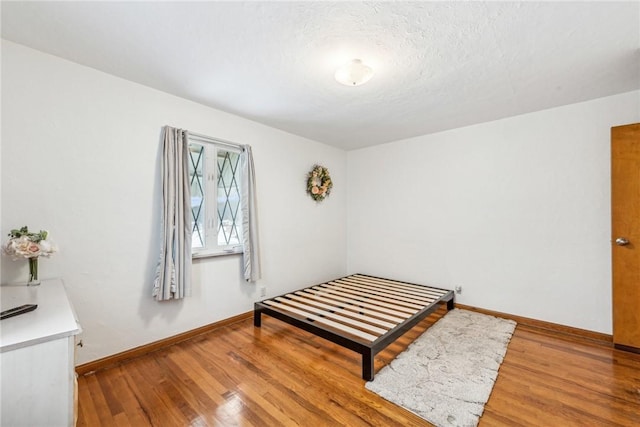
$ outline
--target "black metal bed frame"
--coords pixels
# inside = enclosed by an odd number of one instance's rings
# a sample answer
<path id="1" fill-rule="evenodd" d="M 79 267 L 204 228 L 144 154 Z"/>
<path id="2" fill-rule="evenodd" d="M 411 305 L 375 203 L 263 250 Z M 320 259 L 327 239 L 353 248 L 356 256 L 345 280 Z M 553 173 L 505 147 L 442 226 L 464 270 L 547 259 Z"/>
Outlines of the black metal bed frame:
<path id="1" fill-rule="evenodd" d="M 398 282 L 446 292 L 445 294 L 420 310 L 395 327 L 371 342 L 356 336 L 352 336 L 329 327 L 317 324 L 314 320 L 292 313 L 286 313 L 265 303 L 278 297 L 272 298 L 254 303 L 254 327 L 261 327 L 261 315 L 266 314 L 351 350 L 362 355 L 362 379 L 369 381 L 374 379 L 374 356 L 436 310 L 440 304 L 446 303 L 448 311 L 454 308 L 454 291 L 406 282 Z M 374 279 L 390 280 L 373 276 L 357 275 Z M 304 288 L 299 291 L 303 291 L 310 288 Z M 343 279 L 353 276 L 347 276 Z"/>

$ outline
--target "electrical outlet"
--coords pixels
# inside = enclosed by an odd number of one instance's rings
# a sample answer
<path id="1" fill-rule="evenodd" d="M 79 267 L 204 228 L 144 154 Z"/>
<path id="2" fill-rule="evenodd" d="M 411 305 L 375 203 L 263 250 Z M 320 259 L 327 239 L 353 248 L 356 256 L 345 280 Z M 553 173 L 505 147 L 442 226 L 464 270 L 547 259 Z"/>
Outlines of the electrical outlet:
<path id="1" fill-rule="evenodd" d="M 262 286 L 261 288 L 260 286 L 260 295 L 261 297 L 265 297 L 266 295 L 266 287 Z"/>
<path id="2" fill-rule="evenodd" d="M 456 294 L 461 294 L 462 292 L 462 287 L 460 286 L 456 286 L 455 289 Z"/>

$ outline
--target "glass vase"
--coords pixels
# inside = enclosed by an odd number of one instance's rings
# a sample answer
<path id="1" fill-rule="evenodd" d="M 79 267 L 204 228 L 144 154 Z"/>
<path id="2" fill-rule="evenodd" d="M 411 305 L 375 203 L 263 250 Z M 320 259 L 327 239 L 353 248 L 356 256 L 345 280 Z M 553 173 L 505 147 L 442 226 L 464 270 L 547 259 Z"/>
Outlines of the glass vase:
<path id="1" fill-rule="evenodd" d="M 33 257 L 35 258 L 30 258 L 28 259 L 29 265 L 29 273 L 27 285 L 29 286 L 33 286 L 40 285 L 40 282 L 38 274 L 38 257 Z"/>

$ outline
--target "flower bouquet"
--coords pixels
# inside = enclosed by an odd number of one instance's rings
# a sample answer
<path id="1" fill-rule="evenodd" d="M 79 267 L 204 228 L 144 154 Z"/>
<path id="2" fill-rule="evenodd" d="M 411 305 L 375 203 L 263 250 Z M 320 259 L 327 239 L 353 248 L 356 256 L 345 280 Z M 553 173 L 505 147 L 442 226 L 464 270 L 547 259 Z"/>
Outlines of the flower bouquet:
<path id="1" fill-rule="evenodd" d="M 19 229 L 13 229 L 9 234 L 10 239 L 2 248 L 2 252 L 6 255 L 10 256 L 15 260 L 26 258 L 29 262 L 29 276 L 28 285 L 36 285 L 40 283 L 38 276 L 38 258 L 41 256 L 48 257 L 52 254 L 57 251 L 57 247 L 48 239 L 48 231 L 42 230 L 37 233 L 29 232 L 28 227 L 25 226 Z"/>

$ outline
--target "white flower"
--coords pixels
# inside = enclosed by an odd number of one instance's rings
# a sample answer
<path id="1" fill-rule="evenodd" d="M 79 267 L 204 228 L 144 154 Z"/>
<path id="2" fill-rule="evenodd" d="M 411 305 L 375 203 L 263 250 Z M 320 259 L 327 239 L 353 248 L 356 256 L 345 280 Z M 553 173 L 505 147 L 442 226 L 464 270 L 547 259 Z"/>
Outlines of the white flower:
<path id="1" fill-rule="evenodd" d="M 43 256 L 48 257 L 55 252 L 57 252 L 58 248 L 57 247 L 52 241 L 48 240 L 41 240 L 39 243 L 41 254 Z"/>
<path id="2" fill-rule="evenodd" d="M 10 236 L 11 238 L 2 248 L 3 253 L 10 256 L 15 260 L 23 258 L 36 258 L 40 256 L 48 257 L 53 253 L 57 251 L 57 247 L 51 240 L 47 240 L 48 232 L 42 230 L 38 233 L 30 233 L 26 226 L 19 229 L 11 230 Z"/>
<path id="3" fill-rule="evenodd" d="M 5 247 L 5 253 L 12 256 L 14 260 L 20 259 L 21 257 L 26 258 L 30 258 L 39 256 L 40 252 L 40 248 L 37 244 L 33 242 L 26 236 L 22 236 L 10 240 Z"/>

